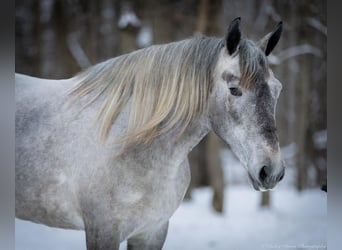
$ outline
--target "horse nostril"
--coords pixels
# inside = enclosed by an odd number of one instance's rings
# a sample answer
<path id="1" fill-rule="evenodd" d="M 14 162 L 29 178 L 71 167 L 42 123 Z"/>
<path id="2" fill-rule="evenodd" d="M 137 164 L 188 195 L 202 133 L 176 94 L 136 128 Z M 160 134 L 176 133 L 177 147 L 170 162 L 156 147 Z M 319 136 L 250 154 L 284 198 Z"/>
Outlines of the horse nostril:
<path id="1" fill-rule="evenodd" d="M 261 182 L 265 182 L 266 179 L 269 175 L 270 171 L 270 167 L 266 166 L 263 166 L 260 171 L 259 176 L 259 178 Z"/>
<path id="2" fill-rule="evenodd" d="M 282 180 L 284 177 L 285 171 L 283 171 L 279 177 L 277 179 L 278 182 Z"/>

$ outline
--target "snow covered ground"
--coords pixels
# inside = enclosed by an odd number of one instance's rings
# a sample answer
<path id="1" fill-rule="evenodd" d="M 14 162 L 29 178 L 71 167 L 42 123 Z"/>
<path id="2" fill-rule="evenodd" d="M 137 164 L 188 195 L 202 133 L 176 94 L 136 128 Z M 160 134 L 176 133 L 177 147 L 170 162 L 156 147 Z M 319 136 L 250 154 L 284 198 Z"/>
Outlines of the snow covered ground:
<path id="1" fill-rule="evenodd" d="M 259 204 L 261 195 L 247 185 L 233 185 L 227 187 L 225 199 L 225 211 L 223 215 L 215 213 L 211 206 L 211 190 L 207 188 L 196 189 L 193 193 L 193 200 L 185 202 L 181 205 L 171 219 L 169 231 L 163 250 L 205 250 L 209 249 L 232 250 L 284 249 L 322 250 L 326 249 L 327 241 L 326 233 L 327 229 L 326 215 L 327 211 L 326 203 L 327 199 L 327 194 L 319 190 L 308 190 L 298 193 L 287 185 L 280 185 L 271 193 L 271 209 L 260 209 Z M 84 233 L 77 231 L 57 229 L 15 219 L 16 229 L 16 250 L 86 250 Z M 125 242 L 119 249 L 125 249 Z"/>
<path id="2" fill-rule="evenodd" d="M 287 188 L 274 191 L 271 196 L 272 204 L 271 209 L 263 209 L 259 208 L 260 198 L 260 193 L 253 191 L 249 186 L 234 186 L 226 190 L 225 215 L 219 215 L 210 207 L 211 193 L 209 189 L 202 189 L 194 192 L 194 201 L 182 204 L 172 218 L 168 237 L 165 246 L 165 250 L 184 249 L 189 250 L 216 249 L 225 250 L 229 249 L 238 250 L 281 249 L 326 249 L 326 231 L 327 227 L 326 218 L 326 194 L 321 191 L 305 191 L 299 194 L 295 191 Z"/>

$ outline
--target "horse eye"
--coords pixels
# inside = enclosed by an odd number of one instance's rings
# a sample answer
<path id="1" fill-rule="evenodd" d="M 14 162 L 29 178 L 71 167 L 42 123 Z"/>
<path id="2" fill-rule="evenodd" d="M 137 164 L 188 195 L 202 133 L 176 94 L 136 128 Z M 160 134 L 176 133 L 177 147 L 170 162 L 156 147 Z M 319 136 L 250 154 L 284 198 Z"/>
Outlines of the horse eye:
<path id="1" fill-rule="evenodd" d="M 230 91 L 233 96 L 242 96 L 242 93 L 239 88 L 233 87 L 229 88 Z"/>

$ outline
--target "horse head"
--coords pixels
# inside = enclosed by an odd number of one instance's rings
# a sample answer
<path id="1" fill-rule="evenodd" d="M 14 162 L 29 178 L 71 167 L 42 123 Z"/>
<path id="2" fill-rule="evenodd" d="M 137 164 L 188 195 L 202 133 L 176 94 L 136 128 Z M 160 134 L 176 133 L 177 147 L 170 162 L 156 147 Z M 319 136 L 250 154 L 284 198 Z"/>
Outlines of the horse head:
<path id="1" fill-rule="evenodd" d="M 281 156 L 276 129 L 275 112 L 277 100 L 283 86 L 275 77 L 267 62 L 267 58 L 279 40 L 282 29 L 281 21 L 276 28 L 257 43 L 241 37 L 240 26 L 240 18 L 236 18 L 232 22 L 223 41 L 224 45 L 220 53 L 215 69 L 213 78 L 214 86 L 210 98 L 209 112 L 211 125 L 214 132 L 226 142 L 246 168 L 254 189 L 262 191 L 272 189 L 284 176 L 285 168 Z"/>

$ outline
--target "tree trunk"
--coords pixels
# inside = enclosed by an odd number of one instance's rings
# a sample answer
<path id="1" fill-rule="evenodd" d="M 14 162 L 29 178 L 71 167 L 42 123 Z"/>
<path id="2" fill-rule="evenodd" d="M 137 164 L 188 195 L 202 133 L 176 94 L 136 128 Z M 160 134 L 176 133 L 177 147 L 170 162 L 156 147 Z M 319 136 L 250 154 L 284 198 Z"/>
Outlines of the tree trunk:
<path id="1" fill-rule="evenodd" d="M 262 192 L 261 197 L 261 201 L 260 206 L 263 207 L 270 207 L 270 191 L 265 191 L 267 192 Z"/>
<path id="2" fill-rule="evenodd" d="M 224 175 L 222 167 L 221 156 L 220 154 L 221 150 L 220 139 L 212 132 L 210 132 L 207 137 L 205 148 L 206 158 L 206 166 L 209 176 L 209 181 L 210 185 L 213 189 L 214 193 L 212 201 L 213 206 L 216 211 L 221 213 L 223 212 L 224 198 L 224 185 L 225 187 L 224 179 Z"/>

